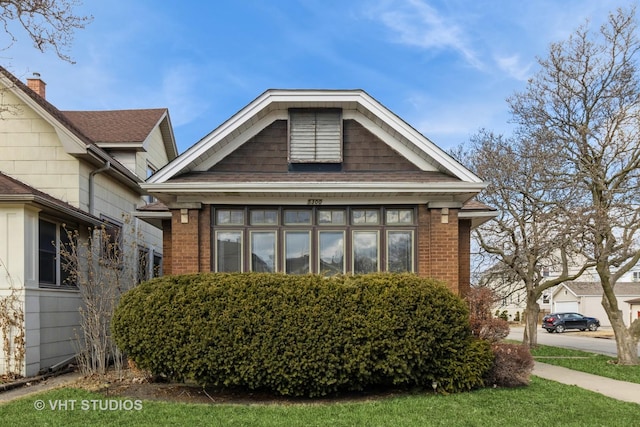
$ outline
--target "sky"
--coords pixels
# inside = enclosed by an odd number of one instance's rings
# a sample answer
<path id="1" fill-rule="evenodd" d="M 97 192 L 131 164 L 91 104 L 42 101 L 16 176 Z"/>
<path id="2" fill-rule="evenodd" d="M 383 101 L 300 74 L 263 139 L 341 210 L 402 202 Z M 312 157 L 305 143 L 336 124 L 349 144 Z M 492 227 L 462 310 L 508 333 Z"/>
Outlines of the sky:
<path id="1" fill-rule="evenodd" d="M 47 100 L 61 110 L 100 110 L 168 107 L 179 153 L 186 150 L 268 89 L 362 89 L 446 151 L 465 143 L 482 128 L 507 135 L 513 132 L 506 98 L 525 89 L 527 80 L 538 70 L 537 58 L 546 56 L 551 43 L 564 40 L 581 25 L 587 24 L 596 31 L 614 9 L 639 3 L 635 0 L 218 0 L 111 0 L 107 1 L 85 0 L 75 11 L 93 16 L 93 20 L 85 29 L 77 30 L 68 53 L 76 64 L 61 61 L 52 51 L 41 53 L 32 46 L 24 32 L 15 32 L 18 42 L 10 46 L 7 36 L 0 37 L 0 62 L 23 81 L 37 71 L 47 84 Z"/>

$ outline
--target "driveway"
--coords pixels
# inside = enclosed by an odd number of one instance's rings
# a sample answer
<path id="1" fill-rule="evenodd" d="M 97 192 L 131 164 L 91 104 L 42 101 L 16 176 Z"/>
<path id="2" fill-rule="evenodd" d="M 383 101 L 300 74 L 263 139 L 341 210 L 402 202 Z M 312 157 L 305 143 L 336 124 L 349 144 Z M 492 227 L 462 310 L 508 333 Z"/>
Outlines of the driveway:
<path id="1" fill-rule="evenodd" d="M 571 330 L 563 333 L 549 333 L 545 330 L 539 327 L 537 335 L 537 340 L 538 344 L 567 348 L 580 350 L 612 356 L 617 356 L 616 342 L 611 333 L 611 328 L 601 328 L 596 332 L 585 333 Z M 507 338 L 519 341 L 523 340 L 524 327 L 516 327 L 512 326 L 509 334 Z"/>

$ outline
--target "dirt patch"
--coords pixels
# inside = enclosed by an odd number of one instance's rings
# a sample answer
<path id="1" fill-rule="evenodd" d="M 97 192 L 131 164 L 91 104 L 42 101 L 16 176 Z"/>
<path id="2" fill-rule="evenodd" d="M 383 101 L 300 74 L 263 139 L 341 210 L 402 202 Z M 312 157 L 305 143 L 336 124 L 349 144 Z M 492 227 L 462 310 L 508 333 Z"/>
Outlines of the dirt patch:
<path id="1" fill-rule="evenodd" d="M 202 404 L 286 404 L 324 404 L 344 402 L 353 402 L 383 399 L 401 395 L 407 395 L 413 392 L 399 390 L 375 390 L 371 391 L 346 393 L 336 396 L 320 398 L 305 398 L 285 397 L 265 392 L 255 392 L 227 390 L 218 390 L 210 388 L 204 388 L 195 384 L 183 383 L 173 383 L 154 381 L 150 378 L 139 375 L 139 372 L 127 370 L 118 375 L 113 371 L 102 377 L 83 377 L 70 386 L 102 394 L 106 397 L 119 397 L 133 399 Z"/>

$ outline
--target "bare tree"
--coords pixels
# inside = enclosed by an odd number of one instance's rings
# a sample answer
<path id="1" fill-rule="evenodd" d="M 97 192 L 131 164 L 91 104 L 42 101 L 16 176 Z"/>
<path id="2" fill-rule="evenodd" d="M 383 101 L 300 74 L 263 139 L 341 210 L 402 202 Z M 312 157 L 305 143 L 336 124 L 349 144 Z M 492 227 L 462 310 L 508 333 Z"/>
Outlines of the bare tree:
<path id="1" fill-rule="evenodd" d="M 482 282 L 504 296 L 524 292 L 526 296 L 526 307 L 524 311 L 525 329 L 523 343 L 532 346 L 537 345 L 537 323 L 540 310 L 538 301 L 546 290 L 559 284 L 579 277 L 589 265 L 583 265 L 573 269 L 572 261 L 577 253 L 576 238 L 580 230 L 574 226 L 572 217 L 573 191 L 560 189 L 552 182 L 541 177 L 546 176 L 548 169 L 557 167 L 557 156 L 539 143 L 538 139 L 515 138 L 507 139 L 487 131 L 482 131 L 472 138 L 472 148 L 464 154 L 464 160 L 489 186 L 480 196 L 481 200 L 498 210 L 498 216 L 474 230 L 473 236 L 480 248 L 491 260 L 491 265 L 484 273 Z M 549 278 L 543 273 L 546 268 L 560 273 Z"/>
<path id="2" fill-rule="evenodd" d="M 590 31 L 587 23 L 578 29 L 565 41 L 552 44 L 548 56 L 539 60 L 540 70 L 529 82 L 525 91 L 516 94 L 508 100 L 513 116 L 525 134 L 534 135 L 544 132 L 546 137 L 542 142 L 556 155 L 562 164 L 551 171 L 550 178 L 561 188 L 572 188 L 577 192 L 574 200 L 582 206 L 575 216 L 576 221 L 581 217 L 584 230 L 583 255 L 593 261 L 603 289 L 602 303 L 615 333 L 619 364 L 638 364 L 637 344 L 640 337 L 640 319 L 634 320 L 628 328 L 625 324 L 615 293 L 616 282 L 640 260 L 640 248 L 638 244 L 640 225 L 640 85 L 637 60 L 640 45 L 636 35 L 635 8 L 628 10 L 619 9 L 611 14 L 599 32 Z"/>
<path id="3" fill-rule="evenodd" d="M 4 49 L 10 48 L 17 40 L 13 23 L 17 23 L 27 34 L 36 48 L 42 52 L 50 48 L 54 50 L 59 58 L 72 63 L 72 59 L 64 52 L 70 47 L 75 30 L 83 28 L 94 19 L 90 16 L 79 16 L 74 13 L 74 8 L 82 3 L 78 0 L 0 0 L 0 21 L 4 27 L 5 32 L 11 40 Z"/>
<path id="4" fill-rule="evenodd" d="M 117 372 L 121 372 L 123 358 L 111 337 L 111 319 L 121 295 L 136 284 L 140 266 L 136 258 L 137 246 L 140 240 L 129 218 L 125 218 L 126 230 L 105 225 L 91 229 L 86 233 L 75 230 L 66 230 L 66 239 L 61 245 L 60 253 L 68 283 L 79 288 L 82 304 L 80 308 L 80 328 L 76 341 L 78 349 L 77 360 L 82 372 L 87 375 L 97 374 L 104 375 L 112 361 Z"/>

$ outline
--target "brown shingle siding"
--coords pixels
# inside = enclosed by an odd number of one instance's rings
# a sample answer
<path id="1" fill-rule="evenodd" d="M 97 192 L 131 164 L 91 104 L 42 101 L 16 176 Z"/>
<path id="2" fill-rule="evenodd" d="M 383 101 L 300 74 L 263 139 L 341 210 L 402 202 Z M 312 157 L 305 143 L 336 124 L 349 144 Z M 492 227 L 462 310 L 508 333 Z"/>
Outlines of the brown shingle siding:
<path id="1" fill-rule="evenodd" d="M 210 171 L 215 172 L 287 172 L 288 168 L 287 157 L 287 120 L 277 120 L 226 157 L 211 168 Z"/>
<path id="2" fill-rule="evenodd" d="M 343 171 L 347 172 L 356 171 L 419 171 L 417 167 L 391 148 L 385 143 L 371 133 L 355 120 L 345 120 L 343 126 Z"/>

